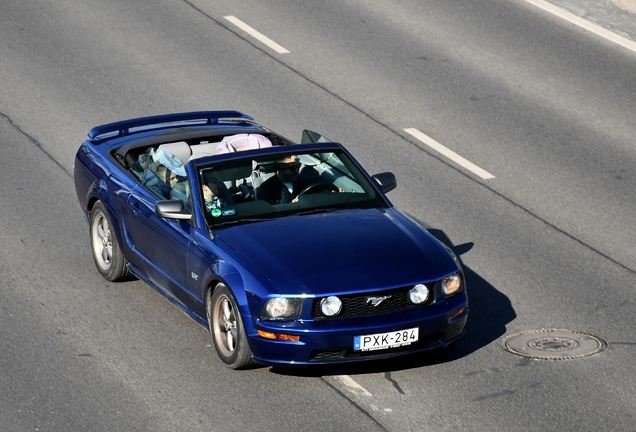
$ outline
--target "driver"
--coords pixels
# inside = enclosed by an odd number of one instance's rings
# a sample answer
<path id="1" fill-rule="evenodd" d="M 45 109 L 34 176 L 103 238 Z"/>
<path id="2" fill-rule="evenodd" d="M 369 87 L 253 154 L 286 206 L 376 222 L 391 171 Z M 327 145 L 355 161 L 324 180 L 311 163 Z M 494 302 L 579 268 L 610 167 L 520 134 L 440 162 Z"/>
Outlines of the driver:
<path id="1" fill-rule="evenodd" d="M 289 203 L 293 201 L 308 184 L 304 181 L 299 180 L 299 172 L 301 164 L 296 155 L 292 155 L 276 162 L 286 165 L 286 169 L 280 169 L 260 186 L 258 190 L 258 199 L 266 201 L 272 204 Z"/>

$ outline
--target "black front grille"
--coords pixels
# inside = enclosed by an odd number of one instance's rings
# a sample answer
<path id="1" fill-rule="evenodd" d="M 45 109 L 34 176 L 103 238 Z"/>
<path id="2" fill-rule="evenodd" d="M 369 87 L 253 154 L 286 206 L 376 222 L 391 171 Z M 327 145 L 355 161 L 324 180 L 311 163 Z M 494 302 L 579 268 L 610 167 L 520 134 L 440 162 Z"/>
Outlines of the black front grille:
<path id="1" fill-rule="evenodd" d="M 380 292 L 368 293 L 361 295 L 339 296 L 343 303 L 341 312 L 333 318 L 324 316 L 321 311 L 320 306 L 321 298 L 314 299 L 313 308 L 313 316 L 315 320 L 336 319 L 369 316 L 397 312 L 427 305 L 434 302 L 435 296 L 434 283 L 426 284 L 431 293 L 426 302 L 418 305 L 413 304 L 409 298 L 409 292 L 412 286 Z M 374 297 L 377 302 L 380 298 L 385 297 L 374 306 Z"/>

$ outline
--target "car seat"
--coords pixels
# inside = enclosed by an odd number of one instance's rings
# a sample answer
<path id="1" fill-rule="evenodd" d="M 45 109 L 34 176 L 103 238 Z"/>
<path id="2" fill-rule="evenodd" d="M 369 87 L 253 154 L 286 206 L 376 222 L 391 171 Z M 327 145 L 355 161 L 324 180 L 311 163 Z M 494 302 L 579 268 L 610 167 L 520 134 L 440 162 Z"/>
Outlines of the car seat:
<path id="1" fill-rule="evenodd" d="M 216 150 L 216 154 L 222 154 L 270 147 L 272 146 L 271 141 L 265 136 L 258 134 L 235 134 L 237 135 L 225 136 L 221 142 L 217 144 Z"/>

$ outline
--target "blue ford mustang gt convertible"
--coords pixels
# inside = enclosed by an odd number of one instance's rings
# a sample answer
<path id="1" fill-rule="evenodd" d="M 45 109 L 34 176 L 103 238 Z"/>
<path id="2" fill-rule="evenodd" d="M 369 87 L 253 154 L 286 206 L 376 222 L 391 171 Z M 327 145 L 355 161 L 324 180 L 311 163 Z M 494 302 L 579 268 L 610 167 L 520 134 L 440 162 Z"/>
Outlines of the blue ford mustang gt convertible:
<path id="1" fill-rule="evenodd" d="M 120 281 L 136 277 L 148 283 L 210 331 L 219 358 L 230 368 L 241 369 L 255 364 L 301 366 L 379 359 L 444 347 L 462 336 L 469 311 L 463 271 L 454 253 L 413 220 L 392 206 L 384 194 L 397 186 L 394 174 L 387 172 L 369 176 L 343 146 L 307 129 L 298 144 L 255 123 L 252 118 L 235 110 L 171 114 L 122 121 L 93 128 L 75 156 L 74 178 L 77 195 L 89 227 L 90 248 L 98 271 L 108 281 Z"/>

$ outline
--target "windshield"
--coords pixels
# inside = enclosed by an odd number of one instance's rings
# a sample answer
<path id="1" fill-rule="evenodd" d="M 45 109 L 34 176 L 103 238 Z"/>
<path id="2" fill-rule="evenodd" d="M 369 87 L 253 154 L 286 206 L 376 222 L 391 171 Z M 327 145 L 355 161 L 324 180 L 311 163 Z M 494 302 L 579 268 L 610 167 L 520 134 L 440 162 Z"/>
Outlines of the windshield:
<path id="1" fill-rule="evenodd" d="M 389 205 L 358 167 L 343 150 L 301 153 L 290 153 L 230 160 L 197 167 L 201 186 L 200 197 L 208 224 L 213 227 L 219 227 L 289 216 L 357 208 L 385 208 Z"/>

